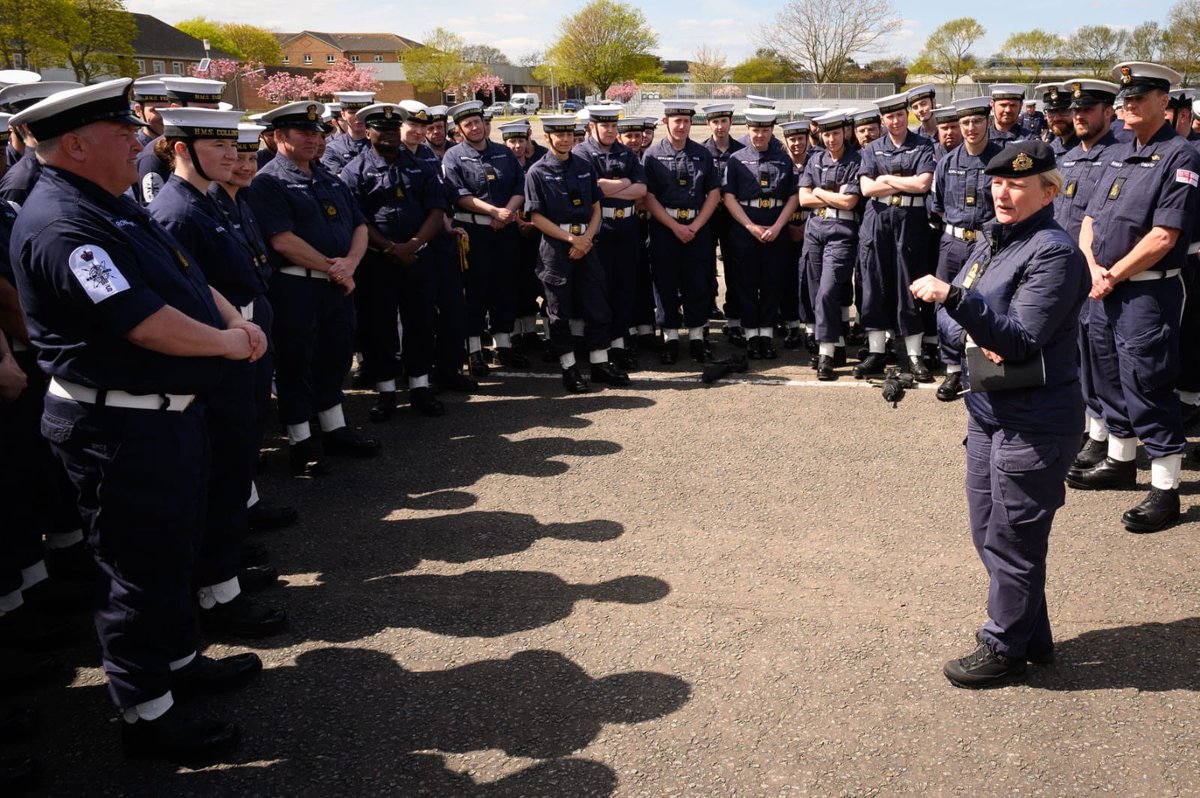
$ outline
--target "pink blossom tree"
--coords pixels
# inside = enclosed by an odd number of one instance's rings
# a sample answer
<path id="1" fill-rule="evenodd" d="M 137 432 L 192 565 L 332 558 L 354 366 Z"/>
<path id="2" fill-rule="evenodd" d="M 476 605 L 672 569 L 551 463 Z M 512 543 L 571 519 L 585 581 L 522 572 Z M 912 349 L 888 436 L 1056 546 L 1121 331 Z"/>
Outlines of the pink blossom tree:
<path id="1" fill-rule="evenodd" d="M 375 69 L 367 67 L 361 67 L 346 59 L 340 59 L 331 66 L 314 76 L 313 82 L 316 92 L 322 95 L 331 95 L 335 92 L 344 91 L 367 91 L 378 92 L 383 86 L 375 77 Z"/>
<path id="2" fill-rule="evenodd" d="M 636 95 L 638 90 L 636 82 L 632 80 L 627 80 L 619 84 L 614 84 L 608 88 L 605 95 L 606 99 L 626 103 Z"/>
<path id="3" fill-rule="evenodd" d="M 294 75 L 285 71 L 279 71 L 269 76 L 257 89 L 258 96 L 271 103 L 282 103 L 295 100 L 310 99 L 317 90 L 313 80 L 305 76 Z"/>
<path id="4" fill-rule="evenodd" d="M 744 93 L 740 86 L 733 84 L 727 84 L 719 87 L 713 91 L 713 96 L 719 98 L 729 98 L 742 97 Z"/>

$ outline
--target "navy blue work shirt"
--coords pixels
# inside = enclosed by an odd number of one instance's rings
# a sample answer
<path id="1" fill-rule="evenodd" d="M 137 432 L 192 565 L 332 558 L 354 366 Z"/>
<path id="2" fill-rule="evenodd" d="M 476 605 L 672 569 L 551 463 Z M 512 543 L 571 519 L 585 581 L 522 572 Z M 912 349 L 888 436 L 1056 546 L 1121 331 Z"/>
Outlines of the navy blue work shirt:
<path id="1" fill-rule="evenodd" d="M 46 374 L 91 387 L 142 394 L 165 393 L 196 394 L 214 387 L 220 377 L 221 361 L 216 357 L 179 357 L 160 354 L 133 344 L 123 336 L 168 304 L 196 321 L 220 329 L 225 329 L 202 270 L 180 244 L 131 199 L 113 196 L 93 183 L 71 173 L 47 166 L 13 229 L 10 252 L 30 336 L 37 349 L 39 366 Z"/>
<path id="2" fill-rule="evenodd" d="M 709 137 L 702 145 L 711 155 L 717 171 L 719 185 L 724 185 L 725 172 L 731 157 L 737 152 L 749 146 L 730 137 L 728 141 L 728 147 L 724 152 L 720 151 L 712 137 Z"/>
<path id="3" fill-rule="evenodd" d="M 35 156 L 31 147 L 27 153 L 8 169 L 0 180 L 0 201 L 6 202 L 15 202 L 19 205 L 23 206 L 42 172 L 42 166 Z"/>
<path id="4" fill-rule="evenodd" d="M 389 240 L 405 243 L 414 236 L 433 210 L 446 210 L 447 201 L 441 179 L 428 164 L 403 147 L 390 162 L 371 147 L 351 160 L 342 171 L 341 179 L 349 188 L 365 217 Z"/>
<path id="5" fill-rule="evenodd" d="M 1061 163 L 1061 161 L 1066 154 L 1068 152 L 1079 144 L 1079 139 L 1072 133 L 1065 142 L 1060 138 L 1056 136 L 1051 139 L 1050 144 L 1051 149 L 1057 161 Z"/>
<path id="6" fill-rule="evenodd" d="M 1033 133 L 1018 123 L 1013 126 L 1009 131 L 1001 131 L 993 124 L 989 126 L 989 139 L 1000 142 L 1003 145 L 1017 141 L 1031 140 L 1036 137 Z"/>
<path id="7" fill-rule="evenodd" d="M 724 175 L 723 192 L 734 196 L 739 202 L 763 199 L 773 199 L 785 204 L 797 190 L 794 166 L 790 156 L 779 139 L 771 138 L 765 151 L 760 152 L 752 146 L 741 148 L 728 160 Z M 755 224 L 773 224 L 780 214 L 780 208 L 761 208 L 752 206 L 744 207 L 748 217 Z"/>
<path id="8" fill-rule="evenodd" d="M 591 162 L 598 178 L 617 180 L 627 178 L 633 183 L 646 183 L 646 176 L 644 167 L 636 155 L 627 147 L 617 140 L 606 153 L 595 139 L 589 138 L 575 147 L 572 152 Z M 600 201 L 603 207 L 630 208 L 636 203 L 632 200 L 602 197 Z M 526 168 L 530 168 L 536 161 L 531 157 Z"/>
<path id="9" fill-rule="evenodd" d="M 1063 189 L 1054 197 L 1055 221 L 1065 230 L 1072 240 L 1078 242 L 1083 219 L 1095 187 L 1103 174 L 1108 162 L 1105 151 L 1119 143 L 1110 129 L 1086 151 L 1078 144 L 1058 160 L 1058 167 L 1063 179 Z"/>
<path id="10" fill-rule="evenodd" d="M 935 171 L 932 142 L 924 136 L 908 131 L 903 142 L 898 146 L 892 143 L 891 137 L 886 133 L 868 145 L 862 152 L 860 175 L 869 177 L 873 179 L 886 174 L 904 177 L 917 176 Z"/>
<path id="11" fill-rule="evenodd" d="M 642 158 L 646 174 L 648 192 L 654 195 L 660 204 L 666 208 L 701 209 L 709 192 L 720 187 L 720 181 L 711 155 L 703 146 L 689 139 L 682 150 L 676 150 L 667 137 L 653 143 Z"/>
<path id="12" fill-rule="evenodd" d="M 234 305 L 240 307 L 251 304 L 256 298 L 266 293 L 267 285 L 260 272 L 258 261 L 240 238 L 227 224 L 223 214 L 212 197 L 200 191 L 178 175 L 173 174 L 148 207 L 149 214 L 170 233 L 198 262 L 209 284 Z"/>
<path id="13" fill-rule="evenodd" d="M 499 208 L 505 208 L 514 195 L 522 195 L 524 188 L 524 171 L 513 153 L 506 146 L 487 140 L 483 151 L 477 150 L 466 142 L 455 145 L 447 150 L 442 160 L 444 178 L 456 206 L 458 200 L 467 197 L 474 197 Z"/>
<path id="14" fill-rule="evenodd" d="M 222 186 L 214 182 L 207 193 L 215 202 L 226 227 L 231 231 L 255 264 L 264 285 L 269 285 L 272 269 L 269 258 L 269 248 L 249 204 L 250 187 L 243 188 L 238 191 L 236 197 L 232 197 Z"/>
<path id="15" fill-rule="evenodd" d="M 369 141 L 365 136 L 356 140 L 347 135 L 341 135 L 333 138 L 327 142 L 325 151 L 320 160 L 322 165 L 329 171 L 335 174 L 339 174 L 349 162 L 362 153 L 371 149 Z"/>
<path id="16" fill-rule="evenodd" d="M 355 229 L 367 220 L 345 184 L 322 168 L 312 168 L 311 174 L 306 174 L 283 154 L 277 154 L 255 177 L 250 188 L 250 206 L 268 244 L 273 236 L 290 231 L 326 257 L 333 258 L 343 257 L 349 252 Z M 272 247 L 271 256 L 275 269 L 291 265 Z"/>
<path id="17" fill-rule="evenodd" d="M 844 194 L 861 196 L 861 188 L 859 179 L 862 159 L 861 152 L 844 151 L 840 160 L 834 160 L 827 149 L 821 149 L 810 154 L 798 178 L 797 187 L 811 188 L 822 188 Z M 825 218 L 813 213 L 809 208 L 808 224 L 817 225 L 839 225 L 857 227 L 857 221 L 833 218 Z M 855 211 L 862 209 L 860 204 Z"/>
<path id="18" fill-rule="evenodd" d="M 965 338 L 1013 363 L 1042 355 L 1046 382 L 1043 387 L 966 393 L 967 409 L 980 424 L 1025 432 L 1061 432 L 1083 427 L 1083 401 L 1079 386 L 1077 330 L 1079 311 L 1091 287 L 1090 273 L 1081 252 L 1054 220 L 1052 206 L 1047 206 L 1021 222 L 1010 226 L 994 222 L 985 227 L 984 238 L 975 245 L 953 284 L 964 289 L 962 299 L 956 306 L 940 305 L 937 312 L 940 340 L 964 362 Z"/>
<path id="19" fill-rule="evenodd" d="M 1109 268 L 1132 250 L 1135 245 L 1156 226 L 1181 231 L 1174 246 L 1152 269 L 1163 271 L 1184 267 L 1197 207 L 1200 178 L 1200 154 L 1165 121 L 1144 146 L 1138 147 L 1135 141 L 1114 145 L 1105 151 L 1106 166 L 1087 207 L 1086 215 L 1093 219 L 1092 251 L 1096 262 L 1101 268 Z"/>
<path id="20" fill-rule="evenodd" d="M 1004 148 L 998 143 L 989 139 L 980 155 L 974 156 L 968 152 L 964 143 L 953 149 L 937 164 L 931 201 L 931 209 L 940 215 L 945 223 L 977 231 L 995 218 L 994 206 L 991 191 L 992 178 L 984 173 L 987 163 Z"/>
<path id="21" fill-rule="evenodd" d="M 602 194 L 592 162 L 573 152 L 563 162 L 552 154 L 544 157 L 530 167 L 525 174 L 524 209 L 527 214 L 538 212 L 556 224 L 589 224 L 592 217 L 594 204 L 600 201 Z"/>

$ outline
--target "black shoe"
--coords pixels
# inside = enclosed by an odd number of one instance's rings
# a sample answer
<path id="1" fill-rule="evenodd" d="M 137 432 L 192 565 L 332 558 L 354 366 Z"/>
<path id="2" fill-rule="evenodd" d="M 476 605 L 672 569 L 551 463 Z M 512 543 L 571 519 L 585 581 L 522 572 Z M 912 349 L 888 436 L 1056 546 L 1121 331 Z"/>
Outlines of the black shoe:
<path id="1" fill-rule="evenodd" d="M 269 565 L 259 565 L 238 568 L 238 582 L 243 591 L 247 593 L 259 591 L 278 584 L 279 580 L 278 570 Z"/>
<path id="2" fill-rule="evenodd" d="M 442 402 L 432 395 L 432 391 L 427 387 L 409 388 L 409 400 L 411 408 L 426 416 L 434 417 L 445 415 L 445 408 Z"/>
<path id="3" fill-rule="evenodd" d="M 712 352 L 707 343 L 703 339 L 689 340 L 689 353 L 691 358 L 698 363 L 704 363 L 710 361 L 713 356 Z"/>
<path id="4" fill-rule="evenodd" d="M 1107 441 L 1096 441 L 1089 436 L 1077 454 L 1071 466 L 1071 471 L 1084 471 L 1090 469 L 1105 459 L 1107 454 Z"/>
<path id="5" fill-rule="evenodd" d="M 648 351 L 658 350 L 662 347 L 662 343 L 654 333 L 638 334 L 638 341 L 639 347 Z"/>
<path id="6" fill-rule="evenodd" d="M 1180 504 L 1179 493 L 1177 489 L 1166 490 L 1152 487 L 1146 498 L 1139 504 L 1124 513 L 1121 520 L 1127 530 L 1134 533 L 1147 533 L 1160 531 L 1176 523 L 1180 517 Z"/>
<path id="7" fill-rule="evenodd" d="M 263 566 L 269 564 L 269 555 L 266 547 L 259 543 L 251 541 L 243 541 L 241 547 L 239 557 L 240 567 L 248 567 Z"/>
<path id="8" fill-rule="evenodd" d="M 469 354 L 469 371 L 471 376 L 477 378 L 485 377 L 490 373 L 490 369 L 485 360 L 482 351 L 476 351 Z"/>
<path id="9" fill-rule="evenodd" d="M 948 372 L 936 391 L 936 396 L 938 400 L 945 402 L 951 402 L 957 400 L 962 389 L 962 372 Z"/>
<path id="10" fill-rule="evenodd" d="M 711 309 L 709 314 L 709 318 L 713 320 L 724 320 L 726 317 L 724 313 L 714 304 Z"/>
<path id="11" fill-rule="evenodd" d="M 588 382 L 584 379 L 577 365 L 573 365 L 570 367 L 562 370 L 562 376 L 563 384 L 568 393 L 587 393 L 590 389 Z"/>
<path id="12" fill-rule="evenodd" d="M 861 346 L 865 344 L 867 339 L 866 333 L 857 322 L 849 325 L 849 329 L 846 335 L 846 340 L 848 345 Z"/>
<path id="13" fill-rule="evenodd" d="M 440 373 L 434 376 L 434 381 L 439 389 L 445 391 L 471 394 L 475 392 L 479 389 L 479 383 L 460 372 L 449 372 L 447 373 Z"/>
<path id="14" fill-rule="evenodd" d="M 862 379 L 874 376 L 881 376 L 884 372 L 886 364 L 886 360 L 885 355 L 878 353 L 870 353 L 862 361 L 853 367 L 853 374 L 856 379 Z"/>
<path id="15" fill-rule="evenodd" d="M 397 404 L 397 396 L 395 390 L 391 391 L 383 391 L 379 392 L 375 403 L 369 411 L 369 418 L 371 422 L 376 423 L 386 422 L 394 415 Z"/>
<path id="16" fill-rule="evenodd" d="M 287 626 L 287 613 L 280 609 L 260 604 L 251 599 L 243 592 L 230 602 L 222 604 L 218 603 L 212 608 L 199 610 L 198 615 L 201 627 L 207 635 L 216 637 L 257 638 L 267 637 L 284 631 Z"/>
<path id="17" fill-rule="evenodd" d="M 760 356 L 764 359 L 775 359 L 779 356 L 773 344 L 773 339 L 766 336 L 760 336 Z"/>
<path id="18" fill-rule="evenodd" d="M 665 341 L 660 356 L 660 360 L 662 364 L 669 365 L 675 364 L 678 360 L 679 344 L 678 338 Z"/>
<path id="19" fill-rule="evenodd" d="M 530 367 L 530 361 L 526 356 L 509 347 L 498 347 L 495 351 L 495 361 L 501 365 L 508 368 L 513 368 L 524 369 Z"/>
<path id="20" fill-rule="evenodd" d="M 137 759 L 158 759 L 184 765 L 200 765 L 220 761 L 235 750 L 240 739 L 240 730 L 232 723 L 194 718 L 183 715 L 181 709 L 173 708 L 155 721 L 139 720 L 135 723 L 121 722 L 122 747 L 126 757 Z"/>
<path id="21" fill-rule="evenodd" d="M 907 356 L 901 371 L 912 374 L 914 381 L 921 383 L 931 383 L 933 380 L 933 376 L 921 356 Z"/>
<path id="22" fill-rule="evenodd" d="M 615 347 L 609 350 L 609 362 L 613 364 L 617 369 L 628 372 L 639 369 L 636 357 L 632 350 Z"/>
<path id="23" fill-rule="evenodd" d="M 41 770 L 39 763 L 33 756 L 19 756 L 21 757 L 0 759 L 0 787 L 4 788 L 1 792 L 6 795 L 16 796 L 35 785 L 39 778 Z"/>
<path id="24" fill-rule="evenodd" d="M 819 352 L 819 343 L 815 334 L 816 333 L 806 333 L 804 339 L 804 345 L 809 354 L 815 357 Z"/>
<path id="25" fill-rule="evenodd" d="M 262 661 L 256 653 L 242 653 L 216 659 L 198 653 L 189 664 L 171 674 L 173 694 L 187 697 L 223 693 L 238 689 L 253 681 L 262 672 Z"/>
<path id="26" fill-rule="evenodd" d="M 376 457 L 380 451 L 380 445 L 377 440 L 363 437 L 354 432 L 346 425 L 335 430 L 323 434 L 322 443 L 327 454 L 364 458 Z"/>
<path id="27" fill-rule="evenodd" d="M 328 474 L 331 467 L 329 463 L 324 457 L 320 442 L 315 438 L 311 437 L 299 443 L 292 444 L 288 447 L 289 469 L 293 476 L 316 477 Z"/>
<path id="28" fill-rule="evenodd" d="M 732 327 L 726 326 L 723 330 L 724 338 L 732 345 L 738 347 L 744 347 L 747 340 L 744 331 L 741 327 Z"/>
<path id="29" fill-rule="evenodd" d="M 836 379 L 833 366 L 833 357 L 826 355 L 818 355 L 816 372 L 818 381 L 832 381 Z"/>
<path id="30" fill-rule="evenodd" d="M 630 383 L 630 379 L 628 375 L 609 362 L 597 363 L 591 365 L 591 382 L 595 383 L 606 384 L 615 387 L 627 387 Z"/>
<path id="31" fill-rule="evenodd" d="M 943 673 L 954 686 L 971 689 L 999 686 L 1017 681 L 1026 673 L 1026 662 L 1024 658 L 1011 658 L 994 652 L 985 643 L 980 643 L 976 650 L 966 657 L 951 660 L 944 665 Z"/>
<path id="32" fill-rule="evenodd" d="M 248 509 L 249 529 L 256 531 L 264 531 L 282 528 L 292 525 L 298 520 L 298 513 L 295 508 L 287 506 L 267 506 L 260 500 Z"/>
<path id="33" fill-rule="evenodd" d="M 30 608 L 49 615 L 68 615 L 89 610 L 94 607 L 96 597 L 94 583 L 70 582 L 50 578 L 46 578 L 31 587 L 21 591 L 24 602 Z"/>
<path id="34" fill-rule="evenodd" d="M 1071 488 L 1091 490 L 1111 490 L 1132 489 L 1136 487 L 1136 461 L 1123 462 L 1107 457 L 1089 469 L 1073 472 L 1069 471 L 1066 478 L 1067 483 Z"/>
<path id="35" fill-rule="evenodd" d="M 798 348 L 803 344 L 804 340 L 802 332 L 799 328 L 789 328 L 786 333 L 783 339 L 783 346 L 789 350 Z"/>
<path id="36" fill-rule="evenodd" d="M 80 582 L 94 583 L 99 571 L 90 547 L 81 541 L 68 547 L 57 549 L 47 548 L 45 552 L 45 562 L 50 576 L 57 579 Z"/>
<path id="37" fill-rule="evenodd" d="M 20 742 L 28 742 L 40 732 L 41 724 L 41 718 L 36 709 L 25 707 L 10 707 L 0 712 L 0 744 L 12 744 Z"/>
<path id="38" fill-rule="evenodd" d="M 835 368 L 846 367 L 848 360 L 847 362 L 846 346 L 835 346 L 833 358 L 833 365 Z"/>
<path id="39" fill-rule="evenodd" d="M 760 336 L 755 335 L 748 339 L 746 346 L 746 357 L 750 360 L 762 359 L 764 357 L 762 347 L 764 339 Z"/>

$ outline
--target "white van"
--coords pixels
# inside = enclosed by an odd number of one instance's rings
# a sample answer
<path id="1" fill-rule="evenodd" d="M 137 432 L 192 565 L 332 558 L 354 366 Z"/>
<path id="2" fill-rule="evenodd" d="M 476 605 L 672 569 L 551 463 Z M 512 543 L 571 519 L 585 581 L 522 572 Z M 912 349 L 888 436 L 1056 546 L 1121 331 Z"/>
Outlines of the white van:
<path id="1" fill-rule="evenodd" d="M 535 93 L 514 93 L 510 98 L 509 103 L 513 110 L 514 114 L 536 114 L 540 107 L 540 96 Z"/>

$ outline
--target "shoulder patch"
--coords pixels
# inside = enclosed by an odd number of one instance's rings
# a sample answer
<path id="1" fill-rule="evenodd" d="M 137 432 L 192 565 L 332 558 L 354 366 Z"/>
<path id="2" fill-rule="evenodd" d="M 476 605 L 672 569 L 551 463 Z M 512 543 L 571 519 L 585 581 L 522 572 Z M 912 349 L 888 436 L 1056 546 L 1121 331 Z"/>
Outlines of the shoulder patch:
<path id="1" fill-rule="evenodd" d="M 141 183 L 144 201 L 147 203 L 151 202 L 164 186 L 164 182 L 161 176 L 155 172 L 150 172 L 143 176 Z"/>
<path id="2" fill-rule="evenodd" d="M 1192 187 L 1197 187 L 1200 183 L 1200 175 L 1193 171 L 1182 169 L 1176 171 L 1176 182 L 1188 184 Z"/>
<path id="3" fill-rule="evenodd" d="M 75 249 L 69 256 L 69 266 L 72 274 L 79 283 L 93 303 L 97 304 L 130 288 L 130 285 L 114 264 L 106 251 L 97 245 L 83 245 Z"/>

